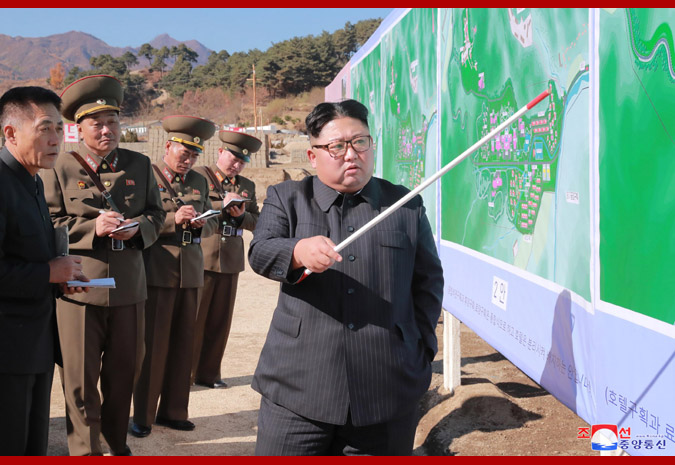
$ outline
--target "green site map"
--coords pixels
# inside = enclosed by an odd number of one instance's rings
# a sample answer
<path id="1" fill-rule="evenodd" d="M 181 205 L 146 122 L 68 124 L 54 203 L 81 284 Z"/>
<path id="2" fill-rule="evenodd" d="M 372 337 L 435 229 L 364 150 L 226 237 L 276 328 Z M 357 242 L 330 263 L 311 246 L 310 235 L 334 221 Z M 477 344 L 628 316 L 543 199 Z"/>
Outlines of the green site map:
<path id="1" fill-rule="evenodd" d="M 445 165 L 542 92 L 548 89 L 552 95 L 508 127 L 442 178 L 441 210 L 441 238 L 469 248 L 560 284 L 590 301 L 589 105 L 588 9 L 442 9 L 440 21 L 441 47 L 441 165 Z"/>
<path id="2" fill-rule="evenodd" d="M 368 106 L 371 110 L 381 103 L 381 120 L 377 115 L 369 118 L 370 130 L 376 140 L 376 174 L 390 181 L 413 189 L 429 176 L 437 171 L 436 159 L 438 123 L 437 112 L 436 48 L 437 38 L 437 9 L 413 9 L 390 30 L 384 34 L 380 43 L 370 54 L 351 69 L 352 96 Z M 436 186 L 429 186 L 422 194 L 432 228 L 435 233 L 436 215 Z"/>
<path id="3" fill-rule="evenodd" d="M 674 45 L 675 9 L 609 9 L 600 11 L 599 72 L 600 101 L 599 116 L 599 174 L 600 298 L 604 301 L 673 324 L 675 320 L 675 308 L 672 297 L 675 286 L 675 275 L 672 265 L 675 261 L 675 97 Z"/>

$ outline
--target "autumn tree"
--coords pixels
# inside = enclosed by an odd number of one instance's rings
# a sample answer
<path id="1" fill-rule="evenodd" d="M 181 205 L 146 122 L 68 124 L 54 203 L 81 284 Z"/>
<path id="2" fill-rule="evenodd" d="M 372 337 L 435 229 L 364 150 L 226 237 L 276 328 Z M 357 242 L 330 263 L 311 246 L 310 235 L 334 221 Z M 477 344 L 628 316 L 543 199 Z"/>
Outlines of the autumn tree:
<path id="1" fill-rule="evenodd" d="M 60 89 L 64 86 L 65 70 L 61 62 L 58 62 L 54 67 L 49 69 L 50 76 L 48 79 L 48 84 L 54 89 Z"/>

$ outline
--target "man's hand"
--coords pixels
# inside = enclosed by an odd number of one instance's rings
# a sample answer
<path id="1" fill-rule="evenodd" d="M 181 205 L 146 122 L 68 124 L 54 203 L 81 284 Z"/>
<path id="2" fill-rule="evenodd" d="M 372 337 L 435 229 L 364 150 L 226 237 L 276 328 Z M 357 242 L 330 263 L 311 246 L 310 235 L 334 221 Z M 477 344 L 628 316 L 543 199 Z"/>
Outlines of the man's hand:
<path id="1" fill-rule="evenodd" d="M 314 237 L 302 239 L 297 243 L 293 251 L 292 269 L 296 269 L 301 267 L 305 267 L 314 273 L 320 273 L 331 267 L 336 261 L 341 262 L 343 257 L 334 251 L 335 245 L 330 239 L 324 236 L 314 236 Z"/>
<path id="2" fill-rule="evenodd" d="M 175 223 L 178 225 L 188 222 L 192 219 L 198 216 L 195 209 L 192 205 L 183 205 L 176 211 L 175 216 Z M 192 223 L 194 224 L 198 222 Z"/>
<path id="3" fill-rule="evenodd" d="M 119 213 L 112 211 L 105 211 L 100 214 L 96 219 L 96 236 L 101 237 L 109 236 L 113 230 L 120 226 L 125 220 Z"/>
<path id="4" fill-rule="evenodd" d="M 206 219 L 203 219 L 199 220 L 191 221 L 190 224 L 192 227 L 197 229 L 201 228 L 206 224 L 207 220 Z"/>
<path id="5" fill-rule="evenodd" d="M 66 283 L 60 283 L 59 285 L 61 292 L 65 295 L 70 295 L 78 293 L 87 292 L 88 292 L 90 288 L 88 287 L 68 287 Z"/>
<path id="6" fill-rule="evenodd" d="M 244 214 L 245 212 L 245 204 L 243 203 L 239 205 L 233 205 L 225 209 L 224 209 L 231 217 L 236 218 Z M 232 192 L 228 192 L 226 196 L 224 197 L 223 201 L 223 205 L 227 204 L 230 200 L 235 199 L 243 199 L 240 195 Z"/>
<path id="7" fill-rule="evenodd" d="M 86 281 L 90 281 L 82 272 L 82 259 L 78 256 L 62 256 L 51 259 L 48 263 L 50 270 L 49 283 L 63 283 L 74 280 Z"/>
<path id="8" fill-rule="evenodd" d="M 132 228 L 121 231 L 114 233 L 108 235 L 114 239 L 124 240 L 128 240 L 135 236 L 139 230 L 139 225 L 137 225 Z M 128 219 L 121 222 L 119 226 L 123 226 L 127 224 L 134 222 Z"/>

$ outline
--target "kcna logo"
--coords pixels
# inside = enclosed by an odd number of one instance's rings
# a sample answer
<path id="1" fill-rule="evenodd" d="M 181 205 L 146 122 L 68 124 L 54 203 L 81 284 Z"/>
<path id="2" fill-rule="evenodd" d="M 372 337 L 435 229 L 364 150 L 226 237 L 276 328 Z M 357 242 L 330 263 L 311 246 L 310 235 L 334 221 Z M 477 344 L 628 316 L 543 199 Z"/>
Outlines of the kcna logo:
<path id="1" fill-rule="evenodd" d="M 592 450 L 606 451 L 611 450 L 617 450 L 619 437 L 622 439 L 630 439 L 630 428 L 623 428 L 619 431 L 616 425 L 608 424 L 598 424 L 591 427 L 578 427 L 578 439 L 591 439 Z"/>

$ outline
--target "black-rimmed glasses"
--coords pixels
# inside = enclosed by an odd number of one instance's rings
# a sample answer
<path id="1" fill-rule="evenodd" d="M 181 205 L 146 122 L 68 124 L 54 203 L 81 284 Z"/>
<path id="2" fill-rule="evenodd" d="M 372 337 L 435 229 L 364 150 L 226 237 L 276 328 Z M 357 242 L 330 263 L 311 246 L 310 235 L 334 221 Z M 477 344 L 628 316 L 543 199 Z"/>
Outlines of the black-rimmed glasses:
<path id="1" fill-rule="evenodd" d="M 347 152 L 348 146 L 351 146 L 354 151 L 358 153 L 364 152 L 371 148 L 372 144 L 372 138 L 369 134 L 368 136 L 359 136 L 347 141 L 336 141 L 323 145 L 312 145 L 312 148 L 317 148 L 327 150 L 329 154 L 332 158 L 337 159 L 344 157 Z"/>

